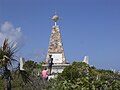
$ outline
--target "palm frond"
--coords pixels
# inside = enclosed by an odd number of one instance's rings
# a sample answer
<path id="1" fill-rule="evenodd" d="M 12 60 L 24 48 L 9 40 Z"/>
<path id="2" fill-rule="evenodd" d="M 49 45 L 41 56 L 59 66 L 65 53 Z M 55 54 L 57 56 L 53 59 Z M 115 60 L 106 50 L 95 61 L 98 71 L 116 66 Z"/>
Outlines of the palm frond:
<path id="1" fill-rule="evenodd" d="M 11 43 L 7 40 L 9 39 L 5 39 L 3 44 L 0 49 L 0 66 L 4 66 L 11 65 L 12 67 L 12 62 L 15 61 L 14 56 L 14 55 L 16 52 L 16 47 L 14 47 L 14 43 Z M 17 61 L 17 60 L 16 59 L 16 61 Z"/>
<path id="2" fill-rule="evenodd" d="M 27 71 L 23 70 L 20 70 L 20 64 L 19 62 L 17 69 L 16 67 L 15 75 L 18 75 L 18 79 L 20 77 L 25 84 L 31 84 L 32 86 L 32 81 L 30 77 L 30 75 Z"/>
<path id="3" fill-rule="evenodd" d="M 30 77 L 29 73 L 23 70 L 20 70 L 20 72 L 22 79 L 25 84 L 31 84 L 32 82 L 30 78 Z"/>

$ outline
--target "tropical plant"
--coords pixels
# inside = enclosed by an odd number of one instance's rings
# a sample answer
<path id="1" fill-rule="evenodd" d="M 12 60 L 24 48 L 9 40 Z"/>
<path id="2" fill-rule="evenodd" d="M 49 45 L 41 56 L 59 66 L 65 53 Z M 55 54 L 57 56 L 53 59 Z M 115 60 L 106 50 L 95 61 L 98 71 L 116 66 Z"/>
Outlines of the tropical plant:
<path id="1" fill-rule="evenodd" d="M 120 74 L 116 72 L 111 71 L 111 70 L 98 69 L 94 68 L 96 67 L 90 66 L 87 64 L 83 62 L 73 62 L 70 66 L 66 67 L 61 74 L 59 74 L 57 78 L 53 80 L 50 81 L 51 84 L 45 89 L 48 90 L 120 90 Z"/>
<path id="2" fill-rule="evenodd" d="M 25 83 L 25 84 L 29 82 L 30 82 L 30 80 L 29 76 L 26 71 L 20 70 L 19 65 L 20 67 L 20 64 L 18 60 L 17 60 L 15 55 L 16 51 L 16 47 L 14 43 L 9 42 L 8 39 L 5 39 L 3 44 L 0 48 L 0 68 L 2 71 L 2 79 L 4 79 L 4 89 L 7 90 L 11 90 L 11 80 L 15 78 L 13 77 L 12 76 L 13 72 L 18 72 L 19 74 L 20 76 L 21 74 L 22 79 Z"/>

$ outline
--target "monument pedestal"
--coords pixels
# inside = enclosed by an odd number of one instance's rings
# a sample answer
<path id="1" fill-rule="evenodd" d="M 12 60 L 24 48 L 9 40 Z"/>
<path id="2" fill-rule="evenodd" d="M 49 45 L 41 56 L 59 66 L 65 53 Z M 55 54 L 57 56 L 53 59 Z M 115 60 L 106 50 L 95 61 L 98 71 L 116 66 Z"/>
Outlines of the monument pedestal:
<path id="1" fill-rule="evenodd" d="M 48 76 L 48 80 L 52 79 L 53 78 L 57 77 L 58 73 L 62 73 L 62 71 L 63 71 L 65 67 L 69 66 L 71 64 L 53 64 L 52 66 L 51 75 Z M 41 66 L 48 68 L 48 64 L 44 64 Z"/>
<path id="2" fill-rule="evenodd" d="M 53 74 L 62 73 L 63 69 L 71 64 L 53 64 L 52 67 L 51 74 Z M 46 67 L 48 68 L 48 64 L 44 64 L 41 66 Z"/>

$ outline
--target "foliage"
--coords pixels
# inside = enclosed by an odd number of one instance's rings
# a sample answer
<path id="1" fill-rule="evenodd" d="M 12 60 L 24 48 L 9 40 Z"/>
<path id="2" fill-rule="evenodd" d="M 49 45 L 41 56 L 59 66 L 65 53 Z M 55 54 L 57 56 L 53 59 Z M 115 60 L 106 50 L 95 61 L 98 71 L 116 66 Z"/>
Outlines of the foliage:
<path id="1" fill-rule="evenodd" d="M 58 77 L 52 80 L 48 81 L 43 80 L 40 74 L 41 70 L 42 70 L 42 64 L 45 62 L 41 62 L 38 64 L 35 62 L 31 60 L 26 61 L 24 65 L 24 69 L 26 70 L 20 70 L 19 62 L 15 59 L 16 47 L 15 49 L 14 44 L 10 44 L 6 38 L 2 46 L 0 48 L 0 90 L 22 90 L 120 90 L 120 75 L 118 72 L 114 72 L 110 70 L 98 69 L 97 69 L 93 66 L 89 66 L 89 65 L 83 62 L 74 62 L 69 66 L 65 68 L 61 74 L 58 74 Z M 14 66 L 13 62 L 14 63 L 17 62 Z M 39 76 L 38 74 L 39 71 Z M 10 69 L 11 68 L 13 69 Z"/>
<path id="2" fill-rule="evenodd" d="M 73 62 L 72 65 L 69 66 L 64 69 L 64 71 L 60 74 L 59 74 L 57 79 L 52 80 L 50 85 L 48 86 L 46 90 L 119 90 L 120 88 L 120 74 L 116 72 L 115 74 L 113 71 L 109 70 L 97 69 L 94 67 L 93 66 L 91 67 L 87 64 L 83 62 Z"/>
<path id="3" fill-rule="evenodd" d="M 3 44 L 0 48 L 0 70 L 2 71 L 1 76 L 2 74 L 1 78 L 2 77 L 0 81 L 0 82 L 4 83 L 0 86 L 4 85 L 4 89 L 7 90 L 11 90 L 12 86 L 11 85 L 12 81 L 11 83 L 12 79 L 14 79 L 14 73 L 15 71 L 18 72 L 18 73 L 21 77 L 22 81 L 26 84 L 30 82 L 30 80 L 29 76 L 26 71 L 24 71 L 20 70 L 19 66 L 20 65 L 18 60 L 17 62 L 17 59 L 15 59 L 16 47 L 14 43 L 11 43 L 7 40 L 9 39 L 5 39 Z"/>
<path id="4" fill-rule="evenodd" d="M 33 60 L 29 60 L 25 62 L 23 67 L 28 73 L 29 71 L 29 74 L 33 72 L 33 71 L 37 66 L 37 62 L 31 61 Z"/>

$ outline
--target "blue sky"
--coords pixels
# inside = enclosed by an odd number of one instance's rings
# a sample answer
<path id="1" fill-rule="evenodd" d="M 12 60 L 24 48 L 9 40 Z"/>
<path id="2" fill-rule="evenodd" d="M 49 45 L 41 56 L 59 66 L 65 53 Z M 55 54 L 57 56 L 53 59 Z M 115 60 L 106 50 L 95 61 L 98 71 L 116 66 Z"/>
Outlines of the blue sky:
<path id="1" fill-rule="evenodd" d="M 65 54 L 67 61 L 71 62 L 76 61 L 82 61 L 85 55 L 89 56 L 89 61 L 91 65 L 93 65 L 98 68 L 109 69 L 113 68 L 114 69 L 120 70 L 120 0 L 0 0 L 0 23 L 1 27 L 0 32 L 0 38 L 2 42 L 3 37 L 9 36 L 13 40 L 20 41 L 20 49 L 17 56 L 21 56 L 26 58 L 27 59 L 32 59 L 38 62 L 42 61 L 47 53 L 50 35 L 51 34 L 52 26 L 55 23 L 49 19 L 53 16 L 55 11 L 62 19 L 58 23 L 60 27 L 63 42 L 65 53 Z M 8 33 L 8 31 L 12 33 L 12 34 Z"/>

